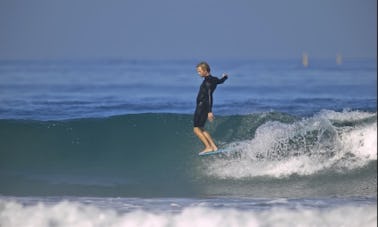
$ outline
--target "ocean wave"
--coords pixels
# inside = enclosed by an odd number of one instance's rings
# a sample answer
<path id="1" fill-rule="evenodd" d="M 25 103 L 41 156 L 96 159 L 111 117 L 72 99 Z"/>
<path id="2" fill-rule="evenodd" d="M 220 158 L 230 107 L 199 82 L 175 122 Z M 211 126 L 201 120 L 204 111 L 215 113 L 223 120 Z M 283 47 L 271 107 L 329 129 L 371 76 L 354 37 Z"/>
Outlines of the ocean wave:
<path id="1" fill-rule="evenodd" d="M 72 195 L 111 196 L 184 196 L 239 195 L 267 197 L 320 195 L 324 196 L 355 195 L 376 195 L 377 129 L 376 113 L 352 111 L 336 112 L 324 111 L 310 117 L 302 118 L 284 113 L 270 112 L 245 115 L 219 116 L 213 123 L 206 126 L 218 144 L 232 150 L 228 155 L 201 157 L 196 154 L 204 147 L 192 132 L 192 115 L 180 114 L 135 114 L 115 116 L 107 118 L 92 118 L 56 121 L 14 120 L 0 120 L 0 193 L 6 195 Z"/>
<path id="2" fill-rule="evenodd" d="M 225 226 L 229 227 L 238 226 L 364 226 L 368 227 L 377 225 L 377 207 L 373 205 L 368 205 L 352 206 L 346 205 L 321 209 L 297 208 L 275 208 L 260 210 L 246 210 L 214 208 L 206 207 L 187 207 L 176 213 L 161 211 L 157 212 L 140 209 L 136 209 L 130 212 L 119 212 L 110 208 L 103 208 L 77 202 L 64 201 L 53 204 L 48 204 L 41 202 L 34 205 L 25 205 L 19 202 L 15 201 L 0 200 L 0 225 L 10 227 L 17 226 L 37 226 L 41 227 L 60 226 L 105 226 L 109 227 L 128 226 L 175 226 L 179 227 L 190 226 L 214 226 L 218 227 Z"/>
<path id="3" fill-rule="evenodd" d="M 287 177 L 293 175 L 311 175 L 324 172 L 343 172 L 360 168 L 366 166 L 372 161 L 377 161 L 377 130 L 376 113 L 369 113 L 356 111 L 346 112 L 324 111 L 312 117 L 289 123 L 285 123 L 277 121 L 269 121 L 261 125 L 256 129 L 254 137 L 250 139 L 238 141 L 227 144 L 226 149 L 233 151 L 226 157 L 218 158 L 204 162 L 204 167 L 208 175 L 222 178 L 240 178 L 264 176 L 277 177 Z M 345 122 L 354 122 L 352 126 Z M 335 126 L 334 121 L 338 122 L 338 126 Z"/>

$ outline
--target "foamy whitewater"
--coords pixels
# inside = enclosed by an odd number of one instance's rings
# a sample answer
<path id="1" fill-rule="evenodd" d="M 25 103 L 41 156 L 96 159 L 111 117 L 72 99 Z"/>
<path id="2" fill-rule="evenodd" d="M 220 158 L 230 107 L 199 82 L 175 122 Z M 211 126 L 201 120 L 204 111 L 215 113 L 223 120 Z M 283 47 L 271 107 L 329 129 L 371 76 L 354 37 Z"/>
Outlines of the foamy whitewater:
<path id="1" fill-rule="evenodd" d="M 333 126 L 331 121 L 336 122 L 357 121 L 363 119 L 376 118 L 376 114 L 359 112 L 345 112 L 323 111 L 314 117 L 306 118 L 293 124 L 270 121 L 260 126 L 256 131 L 254 138 L 236 142 L 227 145 L 224 149 L 234 151 L 225 154 L 228 158 L 213 160 L 205 164 L 207 174 L 222 178 L 241 178 L 261 176 L 280 177 L 290 176 L 294 174 L 301 175 L 311 175 L 331 169 L 337 172 L 347 169 L 352 170 L 365 166 L 372 161 L 377 160 L 377 122 L 339 128 Z M 316 131 L 316 135 L 308 135 Z M 305 137 L 314 136 L 310 139 Z M 234 154 L 239 152 L 239 156 Z"/>
<path id="2" fill-rule="evenodd" d="M 377 226 L 377 206 L 370 200 L 358 201 L 346 201 L 334 199 L 333 204 L 339 203 L 341 204 L 328 207 L 327 201 L 320 200 L 316 201 L 290 201 L 285 199 L 277 200 L 254 200 L 246 199 L 238 201 L 226 202 L 222 200 L 199 200 L 165 199 L 147 200 L 139 199 L 136 204 L 134 199 L 107 199 L 85 198 L 72 198 L 56 203 L 54 198 L 34 198 L 31 202 L 28 198 L 8 199 L 0 199 L 0 226 L 37 226 L 41 227 L 58 226 L 96 226 L 100 227 L 147 226 L 201 226 L 218 227 L 249 226 L 253 227 L 258 226 L 359 226 Z M 150 207 L 147 211 L 144 207 Z"/>
<path id="3" fill-rule="evenodd" d="M 63 61 L 0 61 L 0 227 L 36 226 L 40 227 L 71 226 L 257 226 L 377 226 L 377 68 L 375 59 L 345 59 L 342 65 L 336 65 L 333 60 L 311 60 L 311 65 L 305 68 L 296 60 L 256 60 L 210 61 L 213 76 L 218 76 L 225 72 L 230 75 L 228 80 L 218 87 L 214 95 L 215 122 L 205 125 L 217 144 L 228 152 L 217 155 L 200 157 L 197 153 L 204 147 L 193 133 L 192 122 L 196 94 L 202 81 L 195 72 L 196 61 L 133 61 L 129 60 Z"/>

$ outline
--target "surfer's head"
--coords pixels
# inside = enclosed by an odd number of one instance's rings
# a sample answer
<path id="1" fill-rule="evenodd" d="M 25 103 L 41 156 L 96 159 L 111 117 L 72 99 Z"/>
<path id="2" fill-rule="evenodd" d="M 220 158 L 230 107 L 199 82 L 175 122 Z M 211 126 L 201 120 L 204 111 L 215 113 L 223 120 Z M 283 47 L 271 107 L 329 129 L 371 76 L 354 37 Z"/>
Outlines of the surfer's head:
<path id="1" fill-rule="evenodd" d="M 210 73 L 210 67 L 208 63 L 203 61 L 204 62 L 199 62 L 201 63 L 197 64 L 196 68 L 199 75 L 202 77 L 208 76 Z"/>

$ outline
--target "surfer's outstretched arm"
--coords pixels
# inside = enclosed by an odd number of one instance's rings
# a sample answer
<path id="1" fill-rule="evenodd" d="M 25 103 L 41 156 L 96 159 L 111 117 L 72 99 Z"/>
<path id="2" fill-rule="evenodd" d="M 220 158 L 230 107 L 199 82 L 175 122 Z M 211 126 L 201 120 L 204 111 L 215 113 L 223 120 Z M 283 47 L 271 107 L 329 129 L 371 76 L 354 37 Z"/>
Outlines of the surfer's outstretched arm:
<path id="1" fill-rule="evenodd" d="M 211 86 L 209 86 L 208 90 L 209 104 L 209 108 L 208 119 L 211 123 L 215 118 L 214 115 L 212 111 L 213 101 L 213 92 L 211 88 Z M 216 77 L 213 78 L 216 78 L 216 82 L 217 84 L 221 84 L 228 79 L 228 75 L 225 73 L 223 73 L 222 76 L 222 78 L 220 79 Z"/>
<path id="2" fill-rule="evenodd" d="M 224 73 L 223 72 L 222 77 L 221 79 L 218 79 L 217 84 L 221 84 L 225 82 L 224 81 L 228 79 L 228 74 Z"/>

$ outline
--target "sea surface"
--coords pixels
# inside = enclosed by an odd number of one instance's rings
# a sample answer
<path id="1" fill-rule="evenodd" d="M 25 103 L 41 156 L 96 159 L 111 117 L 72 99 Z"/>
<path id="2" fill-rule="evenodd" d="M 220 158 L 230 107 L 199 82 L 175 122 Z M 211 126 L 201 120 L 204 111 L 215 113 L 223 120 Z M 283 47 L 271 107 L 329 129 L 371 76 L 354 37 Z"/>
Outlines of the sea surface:
<path id="1" fill-rule="evenodd" d="M 220 77 L 223 72 L 229 74 L 229 79 L 214 92 L 214 109 L 215 121 L 205 126 L 219 146 L 232 151 L 225 154 L 201 157 L 197 155 L 204 147 L 192 132 L 192 121 L 196 96 L 202 80 L 196 73 L 195 60 L 132 60 L 107 59 L 103 60 L 11 61 L 0 61 L 0 226 L 246 226 L 377 226 L 377 59 L 346 59 L 339 65 L 332 59 L 311 60 L 309 67 L 303 67 L 299 60 L 209 60 L 212 75 Z"/>

